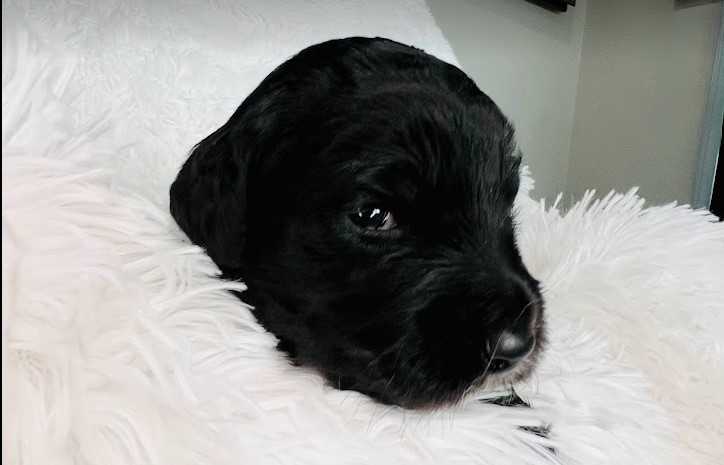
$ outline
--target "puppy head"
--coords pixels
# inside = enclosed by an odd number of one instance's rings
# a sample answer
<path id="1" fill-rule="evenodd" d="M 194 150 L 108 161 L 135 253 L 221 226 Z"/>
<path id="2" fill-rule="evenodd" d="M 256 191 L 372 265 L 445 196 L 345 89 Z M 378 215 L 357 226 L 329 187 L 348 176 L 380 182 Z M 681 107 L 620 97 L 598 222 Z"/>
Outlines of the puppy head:
<path id="1" fill-rule="evenodd" d="M 492 101 L 460 70 L 412 48 L 388 40 L 353 38 L 324 43 L 306 49 L 271 73 L 243 103 L 227 123 L 196 147 L 171 188 L 171 212 L 191 240 L 204 247 L 227 277 L 244 280 L 249 287 L 243 298 L 253 305 L 259 321 L 279 338 L 279 345 L 296 363 L 317 368 L 333 386 L 357 390 L 386 403 L 422 409 L 458 401 L 470 389 L 511 382 L 528 375 L 542 344 L 542 302 L 537 283 L 527 272 L 516 248 L 512 215 L 520 161 L 511 126 Z"/>

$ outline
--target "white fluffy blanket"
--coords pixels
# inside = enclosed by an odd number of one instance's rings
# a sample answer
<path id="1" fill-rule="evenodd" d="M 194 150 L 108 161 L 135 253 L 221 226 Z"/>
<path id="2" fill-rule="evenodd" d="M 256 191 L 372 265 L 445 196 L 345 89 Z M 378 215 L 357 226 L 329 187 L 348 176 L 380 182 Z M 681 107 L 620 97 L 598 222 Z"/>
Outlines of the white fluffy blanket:
<path id="1" fill-rule="evenodd" d="M 2 99 L 2 444 L 3 464 L 432 464 L 719 464 L 724 456 L 724 227 L 702 212 L 675 205 L 647 208 L 634 192 L 583 199 L 566 213 L 528 199 L 529 177 L 518 198 L 521 249 L 528 267 L 545 287 L 551 344 L 534 378 L 517 388 L 533 409 L 492 406 L 472 398 L 456 408 L 424 414 L 380 406 L 361 395 L 328 388 L 316 374 L 290 366 L 274 351 L 275 339 L 261 329 L 248 309 L 225 291 L 243 286 L 215 279 L 216 267 L 197 247 L 187 244 L 165 209 L 167 186 L 191 145 L 218 125 L 271 68 L 301 47 L 328 38 L 349 35 L 381 35 L 416 44 L 451 62 L 455 59 L 421 0 L 391 1 L 164 1 L 3 2 Z M 551 425 L 549 438 L 538 437 L 518 427 Z"/>

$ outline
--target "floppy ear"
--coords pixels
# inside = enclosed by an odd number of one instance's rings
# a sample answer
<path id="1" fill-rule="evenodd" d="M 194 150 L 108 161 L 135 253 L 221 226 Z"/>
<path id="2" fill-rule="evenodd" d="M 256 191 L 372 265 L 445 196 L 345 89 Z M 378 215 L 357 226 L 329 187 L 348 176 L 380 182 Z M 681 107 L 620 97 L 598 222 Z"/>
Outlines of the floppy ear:
<path id="1" fill-rule="evenodd" d="M 170 190 L 170 211 L 176 222 L 193 242 L 205 248 L 207 253 L 223 271 L 241 266 L 246 234 L 247 184 L 247 161 L 243 155 L 239 142 L 233 143 L 229 133 L 229 128 L 225 125 L 196 146 L 180 171 Z"/>

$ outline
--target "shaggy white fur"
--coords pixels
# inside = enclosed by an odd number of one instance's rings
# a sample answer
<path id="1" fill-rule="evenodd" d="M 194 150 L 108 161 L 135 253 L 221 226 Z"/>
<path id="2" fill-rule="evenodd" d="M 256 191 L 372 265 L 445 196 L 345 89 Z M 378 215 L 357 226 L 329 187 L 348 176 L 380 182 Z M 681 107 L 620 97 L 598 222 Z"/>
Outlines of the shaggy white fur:
<path id="1" fill-rule="evenodd" d="M 673 205 L 649 208 L 632 192 L 595 201 L 591 193 L 566 213 L 528 199 L 532 181 L 526 177 L 518 199 L 521 249 L 532 274 L 542 281 L 548 306 L 550 346 L 534 378 L 517 388 L 533 409 L 499 407 L 478 402 L 479 394 L 453 409 L 424 414 L 381 406 L 358 394 L 328 388 L 316 374 L 290 366 L 274 349 L 275 339 L 261 329 L 248 309 L 226 292 L 244 285 L 218 281 L 213 263 L 196 247 L 185 242 L 165 208 L 167 186 L 191 144 L 220 124 L 269 69 L 299 47 L 330 37 L 355 34 L 387 36 L 417 44 L 450 61 L 455 60 L 421 1 L 278 2 L 235 2 L 175 3 L 127 2 L 52 2 L 3 4 L 2 294 L 3 464 L 371 464 L 719 464 L 724 456 L 724 267 L 724 227 L 705 214 Z M 553 425 L 548 439 L 520 430 L 518 426 Z"/>

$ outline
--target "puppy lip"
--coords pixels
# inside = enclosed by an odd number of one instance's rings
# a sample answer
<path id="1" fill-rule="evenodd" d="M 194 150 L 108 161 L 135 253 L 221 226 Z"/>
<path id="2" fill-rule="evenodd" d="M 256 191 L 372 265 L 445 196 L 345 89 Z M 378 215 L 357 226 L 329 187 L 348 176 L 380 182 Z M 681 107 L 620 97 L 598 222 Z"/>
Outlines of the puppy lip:
<path id="1" fill-rule="evenodd" d="M 488 372 L 482 375 L 472 383 L 466 392 L 493 390 L 508 386 L 513 383 L 522 381 L 529 377 L 532 373 L 536 363 L 535 359 L 537 358 L 535 350 L 510 369 L 494 373 Z"/>

